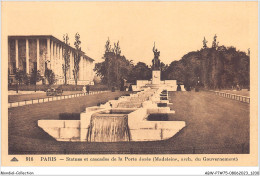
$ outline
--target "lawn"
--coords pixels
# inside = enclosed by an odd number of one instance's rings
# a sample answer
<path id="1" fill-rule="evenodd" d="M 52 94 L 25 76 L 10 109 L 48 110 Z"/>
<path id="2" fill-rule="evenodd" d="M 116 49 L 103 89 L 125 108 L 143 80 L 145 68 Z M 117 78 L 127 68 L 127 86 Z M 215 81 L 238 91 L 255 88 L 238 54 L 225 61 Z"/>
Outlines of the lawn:
<path id="1" fill-rule="evenodd" d="M 92 106 L 96 104 L 122 95 L 125 92 L 108 92 L 95 95 L 91 95 L 87 96 L 40 104 L 31 105 L 9 109 L 9 153 L 12 154 L 74 154 L 95 153 L 99 154 L 110 153 L 137 153 L 141 154 L 150 153 L 154 154 L 165 153 L 228 153 L 249 153 L 249 104 L 236 101 L 217 96 L 208 92 L 171 92 L 170 96 L 172 104 L 171 109 L 175 110 L 176 114 L 170 116 L 170 120 L 186 121 L 186 127 L 173 137 L 165 141 L 143 142 L 126 142 L 104 143 L 59 142 L 48 135 L 37 126 L 37 120 L 42 119 L 58 119 L 59 113 L 67 112 L 70 113 L 77 113 L 81 112 L 88 106 Z"/>

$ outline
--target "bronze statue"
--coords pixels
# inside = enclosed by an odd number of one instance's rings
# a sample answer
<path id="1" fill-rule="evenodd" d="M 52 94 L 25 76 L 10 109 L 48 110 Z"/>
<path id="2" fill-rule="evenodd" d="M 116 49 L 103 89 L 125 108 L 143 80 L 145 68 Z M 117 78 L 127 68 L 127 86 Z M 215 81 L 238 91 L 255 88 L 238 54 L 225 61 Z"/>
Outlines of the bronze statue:
<path id="1" fill-rule="evenodd" d="M 153 64 L 152 67 L 153 70 L 160 70 L 160 61 L 159 57 L 160 55 L 160 51 L 158 51 L 155 47 L 155 42 L 154 44 L 153 50 L 154 54 L 154 59 L 152 61 Z"/>

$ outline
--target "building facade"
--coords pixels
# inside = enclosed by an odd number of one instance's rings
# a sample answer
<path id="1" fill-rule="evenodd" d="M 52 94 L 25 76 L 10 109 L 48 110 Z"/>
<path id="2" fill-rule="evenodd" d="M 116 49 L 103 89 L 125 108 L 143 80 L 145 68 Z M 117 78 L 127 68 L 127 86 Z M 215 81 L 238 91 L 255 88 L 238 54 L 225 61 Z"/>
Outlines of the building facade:
<path id="1" fill-rule="evenodd" d="M 69 49 L 70 57 L 70 61 L 69 68 L 67 72 L 67 84 L 75 84 L 73 73 L 74 67 L 74 57 L 76 53 L 76 49 L 66 44 L 53 36 L 49 35 L 36 35 L 31 36 L 8 36 L 8 70 L 9 76 L 12 82 L 15 82 L 15 78 L 14 74 L 16 69 L 23 70 L 26 74 L 31 74 L 32 70 L 35 69 L 39 70 L 41 75 L 44 76 L 45 71 L 47 68 L 52 70 L 55 74 L 56 84 L 64 84 L 65 81 L 64 76 L 63 68 L 64 60 L 63 56 L 65 48 Z M 93 84 L 94 72 L 94 60 L 86 55 L 81 50 L 81 57 L 79 65 L 78 84 L 79 85 Z"/>

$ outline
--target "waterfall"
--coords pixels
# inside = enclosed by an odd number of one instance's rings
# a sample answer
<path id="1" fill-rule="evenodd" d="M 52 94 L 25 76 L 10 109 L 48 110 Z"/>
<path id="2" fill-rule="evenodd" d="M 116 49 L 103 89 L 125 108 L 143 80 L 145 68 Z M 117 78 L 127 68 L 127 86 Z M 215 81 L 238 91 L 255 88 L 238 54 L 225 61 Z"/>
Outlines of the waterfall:
<path id="1" fill-rule="evenodd" d="M 96 115 L 92 115 L 90 125 L 87 136 L 87 141 L 90 142 L 113 142 L 130 141 L 130 135 L 128 125 L 128 119 L 127 115 L 120 114 L 111 115 L 110 113 L 109 115 L 105 114 L 94 114 Z"/>

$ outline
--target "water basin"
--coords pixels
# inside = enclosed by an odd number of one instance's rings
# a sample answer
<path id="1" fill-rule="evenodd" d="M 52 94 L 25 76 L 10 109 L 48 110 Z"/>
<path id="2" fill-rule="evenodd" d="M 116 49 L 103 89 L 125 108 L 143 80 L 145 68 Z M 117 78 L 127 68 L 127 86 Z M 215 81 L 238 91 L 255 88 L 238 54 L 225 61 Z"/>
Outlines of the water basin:
<path id="1" fill-rule="evenodd" d="M 153 114 L 149 114 L 147 118 L 148 121 L 169 121 L 169 115 L 166 113 L 155 113 Z"/>
<path id="2" fill-rule="evenodd" d="M 127 110 L 121 109 L 110 109 L 112 110 L 107 110 L 99 112 L 98 114 L 128 114 L 134 111 L 135 110 L 129 110 L 125 109 Z"/>

